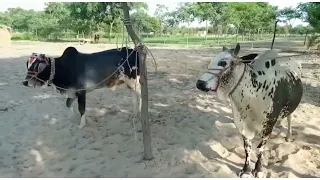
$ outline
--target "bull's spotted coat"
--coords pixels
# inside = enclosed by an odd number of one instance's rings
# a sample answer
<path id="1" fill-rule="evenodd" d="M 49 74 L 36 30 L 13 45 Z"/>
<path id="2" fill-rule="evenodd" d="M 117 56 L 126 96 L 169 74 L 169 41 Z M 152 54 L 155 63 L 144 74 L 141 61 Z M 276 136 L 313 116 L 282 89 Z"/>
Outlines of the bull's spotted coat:
<path id="1" fill-rule="evenodd" d="M 246 154 L 246 160 L 243 168 L 239 175 L 241 177 L 252 177 L 252 172 L 255 177 L 263 177 L 261 157 L 264 147 L 278 119 L 288 117 L 288 123 L 291 122 L 292 113 L 300 103 L 303 92 L 302 82 L 300 78 L 301 74 L 301 64 L 289 63 L 276 59 L 277 53 L 273 50 L 267 51 L 252 63 L 242 62 L 235 58 L 241 46 L 238 44 L 235 50 L 226 50 L 222 53 L 228 52 L 234 56 L 229 58 L 212 59 L 217 63 L 211 62 L 212 65 L 217 64 L 222 64 L 221 61 L 227 61 L 223 64 L 229 64 L 229 67 L 225 66 L 225 70 L 219 78 L 219 82 L 217 92 L 219 99 L 224 100 L 230 100 L 234 118 L 234 123 L 242 135 Z M 260 136 L 262 140 L 258 146 L 257 161 L 253 172 L 250 164 L 250 154 L 252 149 L 252 145 L 251 141 L 256 135 Z M 206 79 L 209 75 L 204 75 L 197 83 L 198 89 L 205 91 L 212 90 L 208 85 L 210 80 Z M 216 68 L 209 65 L 209 69 Z M 291 127 L 289 136 L 291 135 Z"/>

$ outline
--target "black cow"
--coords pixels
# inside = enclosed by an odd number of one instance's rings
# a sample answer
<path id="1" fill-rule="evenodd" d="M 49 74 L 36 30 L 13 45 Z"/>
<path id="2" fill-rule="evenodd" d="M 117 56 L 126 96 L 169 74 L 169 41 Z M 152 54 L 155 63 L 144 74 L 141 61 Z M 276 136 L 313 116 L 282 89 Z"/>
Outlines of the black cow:
<path id="1" fill-rule="evenodd" d="M 78 107 L 81 117 L 81 122 L 78 128 L 81 129 L 86 125 L 85 117 L 86 93 L 90 92 L 96 89 L 106 87 L 115 90 L 120 84 L 126 84 L 131 91 L 134 104 L 134 112 L 138 114 L 136 102 L 138 97 L 140 98 L 140 106 L 141 104 L 141 96 L 139 62 L 139 56 L 137 50 L 128 48 L 114 49 L 88 54 L 78 52 L 74 47 L 68 47 L 63 53 L 61 57 L 55 58 L 48 58 L 45 54 L 33 53 L 27 63 L 28 74 L 22 84 L 26 86 L 42 86 L 46 84 L 50 85 L 54 85 L 59 92 L 67 95 L 66 106 L 73 110 L 71 106 L 75 99 L 78 99 Z"/>

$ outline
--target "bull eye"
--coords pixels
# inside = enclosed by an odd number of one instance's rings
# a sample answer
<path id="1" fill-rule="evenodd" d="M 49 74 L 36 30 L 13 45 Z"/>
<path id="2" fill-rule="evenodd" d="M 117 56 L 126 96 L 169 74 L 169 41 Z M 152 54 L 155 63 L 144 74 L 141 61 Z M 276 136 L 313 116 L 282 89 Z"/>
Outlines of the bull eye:
<path id="1" fill-rule="evenodd" d="M 218 66 L 220 66 L 225 67 L 227 64 L 227 62 L 225 61 L 219 61 Z"/>

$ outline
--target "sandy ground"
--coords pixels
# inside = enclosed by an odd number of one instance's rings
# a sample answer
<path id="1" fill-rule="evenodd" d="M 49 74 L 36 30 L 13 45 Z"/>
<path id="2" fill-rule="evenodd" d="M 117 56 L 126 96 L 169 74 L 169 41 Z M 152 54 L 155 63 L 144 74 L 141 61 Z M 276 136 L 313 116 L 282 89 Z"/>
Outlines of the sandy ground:
<path id="1" fill-rule="evenodd" d="M 130 114 L 132 110 L 132 102 L 129 90 L 124 87 L 119 88 L 116 92 L 105 89 L 99 89 L 87 95 L 87 119 L 88 125 L 82 130 L 77 129 L 80 120 L 76 118 L 68 119 L 70 111 L 65 107 L 65 97 L 49 89 L 22 87 L 21 82 L 26 74 L 26 61 L 31 52 L 39 52 L 55 56 L 61 55 L 66 46 L 72 45 L 84 52 L 94 52 L 113 47 L 109 45 L 86 45 L 82 46 L 65 43 L 13 43 L 12 47 L 0 48 L 0 177 L 235 177 L 242 167 L 244 160 L 243 142 L 239 133 L 233 124 L 231 110 L 227 105 L 218 101 L 214 94 L 206 94 L 190 87 L 195 85 L 196 80 L 204 71 L 211 57 L 221 49 L 206 49 L 150 48 L 158 63 L 158 73 L 154 74 L 154 70 L 149 60 L 149 97 L 152 144 L 154 159 L 150 161 L 141 161 L 143 149 L 140 123 L 136 122 L 138 139 L 134 139 L 134 131 Z M 293 127 L 293 134 L 294 142 L 285 142 L 286 121 L 281 122 L 285 127 L 275 129 L 273 139 L 269 140 L 264 156 L 264 166 L 267 172 L 267 177 L 320 177 L 320 130 L 320 103 L 319 76 L 320 58 L 315 56 L 300 57 L 303 64 L 304 97 L 298 109 L 294 112 Z M 242 50 L 242 54 L 249 52 Z"/>

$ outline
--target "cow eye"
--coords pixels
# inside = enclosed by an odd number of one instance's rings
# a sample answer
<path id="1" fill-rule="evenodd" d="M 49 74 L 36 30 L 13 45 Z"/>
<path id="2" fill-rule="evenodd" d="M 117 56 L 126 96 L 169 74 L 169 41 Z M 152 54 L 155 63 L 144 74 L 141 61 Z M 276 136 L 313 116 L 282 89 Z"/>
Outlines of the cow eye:
<path id="1" fill-rule="evenodd" d="M 227 62 L 225 61 L 219 61 L 218 66 L 220 66 L 225 67 L 227 64 Z"/>

